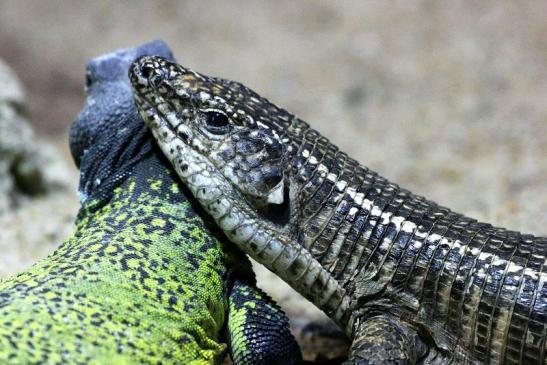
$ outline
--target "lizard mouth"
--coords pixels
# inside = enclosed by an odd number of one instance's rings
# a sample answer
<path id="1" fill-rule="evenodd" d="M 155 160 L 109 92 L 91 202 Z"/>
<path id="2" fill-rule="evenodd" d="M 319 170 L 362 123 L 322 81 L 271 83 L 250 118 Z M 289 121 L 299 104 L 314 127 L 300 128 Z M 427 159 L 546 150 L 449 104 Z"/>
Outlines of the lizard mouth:
<path id="1" fill-rule="evenodd" d="M 192 131 L 186 124 L 185 118 L 180 118 L 174 108 L 165 100 L 156 108 L 153 103 L 158 102 L 158 97 L 156 97 L 152 100 L 148 97 L 139 95 L 135 93 L 134 98 L 142 118 L 148 126 L 160 141 L 168 143 L 174 138 L 178 138 L 183 141 L 186 145 L 190 146 L 192 138 Z"/>

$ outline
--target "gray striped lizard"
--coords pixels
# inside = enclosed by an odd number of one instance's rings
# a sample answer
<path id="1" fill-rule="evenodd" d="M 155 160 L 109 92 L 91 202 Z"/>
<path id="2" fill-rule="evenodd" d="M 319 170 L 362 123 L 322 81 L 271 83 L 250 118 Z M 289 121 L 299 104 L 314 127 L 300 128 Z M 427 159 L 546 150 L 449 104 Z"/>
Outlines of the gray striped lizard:
<path id="1" fill-rule="evenodd" d="M 242 250 L 274 272 L 314 303 L 342 327 L 353 341 L 347 364 L 476 364 L 546 364 L 547 284 L 547 239 L 491 226 L 454 212 L 392 183 L 345 154 L 305 122 L 239 83 L 205 75 L 158 57 L 144 57 L 134 63 L 129 73 L 138 110 L 180 177 L 230 240 Z"/>

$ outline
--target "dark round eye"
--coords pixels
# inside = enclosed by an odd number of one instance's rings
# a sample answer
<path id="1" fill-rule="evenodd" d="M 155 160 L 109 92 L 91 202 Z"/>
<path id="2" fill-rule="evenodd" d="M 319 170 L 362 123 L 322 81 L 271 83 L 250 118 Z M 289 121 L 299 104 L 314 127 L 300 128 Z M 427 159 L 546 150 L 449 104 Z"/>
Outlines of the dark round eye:
<path id="1" fill-rule="evenodd" d="M 150 78 L 154 75 L 154 71 L 155 71 L 154 67 L 153 67 L 149 65 L 143 65 L 141 69 L 141 75 L 145 78 L 149 79 Z"/>
<path id="2" fill-rule="evenodd" d="M 229 120 L 227 116 L 223 113 L 214 111 L 206 112 L 206 123 L 209 130 L 214 133 L 224 133 L 228 131 L 229 124 Z"/>
<path id="3" fill-rule="evenodd" d="M 93 80 L 90 72 L 86 72 L 85 79 L 85 88 L 86 90 L 90 88 L 93 82 Z"/>

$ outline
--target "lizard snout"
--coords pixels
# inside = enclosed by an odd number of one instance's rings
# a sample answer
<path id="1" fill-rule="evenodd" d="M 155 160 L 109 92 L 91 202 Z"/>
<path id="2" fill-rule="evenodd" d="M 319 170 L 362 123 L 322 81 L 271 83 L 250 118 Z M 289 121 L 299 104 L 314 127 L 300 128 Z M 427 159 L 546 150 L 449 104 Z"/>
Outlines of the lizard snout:
<path id="1" fill-rule="evenodd" d="M 145 87 L 149 86 L 156 87 L 165 79 L 165 75 L 163 70 L 160 64 L 158 62 L 156 57 L 145 56 L 140 58 L 135 61 L 130 69 L 129 75 L 131 80 L 134 85 L 139 85 Z"/>

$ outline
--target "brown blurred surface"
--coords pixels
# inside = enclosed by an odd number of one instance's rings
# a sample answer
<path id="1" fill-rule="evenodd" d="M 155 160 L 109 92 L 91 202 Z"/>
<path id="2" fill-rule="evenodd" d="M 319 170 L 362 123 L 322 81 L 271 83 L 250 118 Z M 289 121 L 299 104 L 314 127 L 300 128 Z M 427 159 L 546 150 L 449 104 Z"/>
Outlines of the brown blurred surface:
<path id="1" fill-rule="evenodd" d="M 67 129 L 83 102 L 84 66 L 88 59 L 117 48 L 134 46 L 156 38 L 165 40 L 174 51 L 179 62 L 205 73 L 239 80 L 308 121 L 355 158 L 403 186 L 468 215 L 502 226 L 547 235 L 547 5 L 546 1 L 447 1 L 341 1 L 229 1 L 100 1 L 88 2 L 3 0 L 0 4 L 0 56 L 15 69 L 27 89 L 31 118 L 38 136 L 54 141 L 67 159 Z M 20 270 L 48 252 L 68 234 L 77 206 L 75 188 L 65 194 L 30 202 L 1 221 L 0 251 L 5 260 L 0 274 L 5 275 Z M 303 327 L 302 320 L 321 320 L 321 316 L 266 272 L 259 272 L 262 285 L 289 310 L 295 324 Z M 75 187 L 78 173 L 72 170 Z"/>

